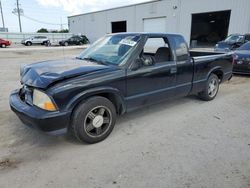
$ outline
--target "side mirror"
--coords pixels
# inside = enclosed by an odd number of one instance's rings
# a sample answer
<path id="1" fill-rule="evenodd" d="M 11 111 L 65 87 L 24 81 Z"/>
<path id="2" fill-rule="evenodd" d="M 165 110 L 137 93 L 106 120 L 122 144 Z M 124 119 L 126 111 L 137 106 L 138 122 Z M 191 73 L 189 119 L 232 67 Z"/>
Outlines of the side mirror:
<path id="1" fill-rule="evenodd" d="M 136 71 L 137 70 L 143 66 L 143 63 L 141 59 L 139 58 L 137 58 L 133 63 L 131 67 L 132 72 L 133 71 Z"/>
<path id="2" fill-rule="evenodd" d="M 240 46 L 244 43 L 242 42 L 237 42 L 236 45 L 238 46 Z"/>

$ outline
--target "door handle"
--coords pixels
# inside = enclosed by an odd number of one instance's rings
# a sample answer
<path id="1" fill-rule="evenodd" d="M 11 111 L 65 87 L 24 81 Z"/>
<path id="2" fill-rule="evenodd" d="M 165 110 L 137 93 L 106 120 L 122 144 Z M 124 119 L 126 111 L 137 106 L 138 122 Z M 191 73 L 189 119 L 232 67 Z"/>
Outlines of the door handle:
<path id="1" fill-rule="evenodd" d="M 172 67 L 170 70 L 170 73 L 173 74 L 177 73 L 177 68 L 176 67 Z"/>

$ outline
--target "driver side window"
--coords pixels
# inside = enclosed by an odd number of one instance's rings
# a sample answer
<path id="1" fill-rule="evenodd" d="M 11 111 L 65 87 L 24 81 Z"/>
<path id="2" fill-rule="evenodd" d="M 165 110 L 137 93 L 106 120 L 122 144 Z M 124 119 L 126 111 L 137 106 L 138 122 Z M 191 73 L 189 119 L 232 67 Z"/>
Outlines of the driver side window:
<path id="1" fill-rule="evenodd" d="M 162 37 L 157 38 L 153 37 L 155 38 L 148 38 L 144 46 L 143 50 L 140 55 L 140 58 L 144 66 L 151 66 L 157 63 L 167 63 L 168 61 L 172 61 L 172 57 L 168 42 L 166 38 L 162 38 Z"/>
<path id="2" fill-rule="evenodd" d="M 168 47 L 168 44 L 166 44 L 163 38 L 148 38 L 144 46 L 144 53 L 149 53 L 154 54 L 156 53 L 158 48 L 163 47 Z"/>

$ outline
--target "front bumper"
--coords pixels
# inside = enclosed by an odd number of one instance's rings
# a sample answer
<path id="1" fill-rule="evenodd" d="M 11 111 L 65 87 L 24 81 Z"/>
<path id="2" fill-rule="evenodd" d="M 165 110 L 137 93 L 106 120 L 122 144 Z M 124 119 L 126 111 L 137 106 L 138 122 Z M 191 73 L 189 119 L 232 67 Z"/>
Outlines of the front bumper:
<path id="1" fill-rule="evenodd" d="M 244 74 L 250 74 L 250 62 L 243 62 L 242 64 L 238 64 L 238 62 L 236 62 L 233 67 L 233 73 Z"/>
<path id="2" fill-rule="evenodd" d="M 30 105 L 21 100 L 19 96 L 19 92 L 20 91 L 16 90 L 11 93 L 10 98 L 9 100 L 11 109 L 12 109 L 23 123 L 31 127 L 53 135 L 62 134 L 67 132 L 70 121 L 70 118 L 71 112 L 59 112 L 61 111 L 52 112 L 46 111 L 39 108 L 35 106 Z"/>

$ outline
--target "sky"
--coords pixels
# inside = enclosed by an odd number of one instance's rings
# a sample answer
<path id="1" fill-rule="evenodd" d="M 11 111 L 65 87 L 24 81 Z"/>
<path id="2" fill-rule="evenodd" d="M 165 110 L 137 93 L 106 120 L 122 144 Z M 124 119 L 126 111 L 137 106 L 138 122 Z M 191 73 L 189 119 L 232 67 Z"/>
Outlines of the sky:
<path id="1" fill-rule="evenodd" d="M 20 8 L 23 9 L 23 15 L 21 18 L 22 28 L 23 32 L 36 32 L 39 28 L 55 29 L 60 30 L 62 25 L 64 29 L 68 27 L 67 20 L 67 16 L 107 9 L 110 8 L 143 2 L 147 1 L 149 0 L 19 0 Z M 16 0 L 0 0 L 2 4 L 5 26 L 9 29 L 9 32 L 19 32 L 18 17 L 12 13 L 13 9 L 16 8 Z M 0 18 L 0 27 L 2 27 L 2 21 Z"/>

